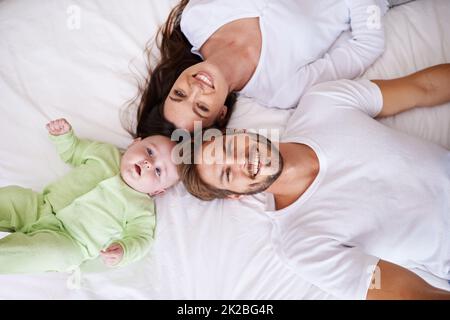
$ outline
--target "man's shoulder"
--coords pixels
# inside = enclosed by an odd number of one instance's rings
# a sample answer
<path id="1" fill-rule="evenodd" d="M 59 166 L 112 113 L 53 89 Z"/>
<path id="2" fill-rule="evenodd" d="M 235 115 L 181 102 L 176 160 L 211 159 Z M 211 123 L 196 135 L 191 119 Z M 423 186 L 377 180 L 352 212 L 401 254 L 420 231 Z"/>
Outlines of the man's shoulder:
<path id="1" fill-rule="evenodd" d="M 338 104 L 342 104 L 343 101 L 348 100 L 348 97 L 352 95 L 352 91 L 354 91 L 355 84 L 350 80 L 344 79 L 340 80 L 325 82 L 317 84 L 308 89 L 301 98 L 296 109 L 291 117 L 308 116 L 312 113 L 316 116 L 323 111 L 329 112 L 330 108 Z"/>
<path id="2" fill-rule="evenodd" d="M 334 112 L 338 112 L 341 114 L 342 110 L 356 110 L 372 117 L 379 111 L 382 100 L 381 92 L 377 85 L 369 80 L 365 79 L 352 80 L 344 79 L 321 83 L 310 88 L 301 99 L 297 108 L 291 116 L 290 120 L 303 119 L 313 120 L 314 123 L 321 122 L 325 119 L 329 119 L 333 122 Z"/>
<path id="3" fill-rule="evenodd" d="M 300 102 L 305 98 L 305 99 L 313 97 L 319 97 L 322 99 L 330 99 L 339 100 L 346 99 L 352 96 L 358 96 L 364 93 L 369 90 L 373 90 L 376 86 L 374 83 L 369 80 L 365 79 L 350 80 L 348 79 L 341 79 L 337 80 L 319 83 L 313 86 L 305 93 Z"/>

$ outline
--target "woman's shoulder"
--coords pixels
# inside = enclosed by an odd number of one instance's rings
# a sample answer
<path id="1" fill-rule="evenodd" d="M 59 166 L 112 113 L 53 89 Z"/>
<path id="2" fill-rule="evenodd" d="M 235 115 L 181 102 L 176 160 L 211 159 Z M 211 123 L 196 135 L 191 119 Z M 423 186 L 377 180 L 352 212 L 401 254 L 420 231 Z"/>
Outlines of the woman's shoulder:
<path id="1" fill-rule="evenodd" d="M 183 12 L 183 16 L 189 14 L 193 12 L 198 13 L 202 13 L 206 15 L 211 15 L 216 16 L 224 14 L 226 15 L 231 14 L 238 14 L 241 12 L 257 12 L 264 9 L 267 5 L 270 0 L 190 0 L 186 6 Z"/>
<path id="2" fill-rule="evenodd" d="M 264 8 L 267 0 L 225 0 L 190 0 L 183 12 L 181 17 L 180 26 L 183 33 L 194 47 L 200 48 L 207 39 L 218 29 L 224 25 L 234 20 L 248 17 L 259 16 Z"/>

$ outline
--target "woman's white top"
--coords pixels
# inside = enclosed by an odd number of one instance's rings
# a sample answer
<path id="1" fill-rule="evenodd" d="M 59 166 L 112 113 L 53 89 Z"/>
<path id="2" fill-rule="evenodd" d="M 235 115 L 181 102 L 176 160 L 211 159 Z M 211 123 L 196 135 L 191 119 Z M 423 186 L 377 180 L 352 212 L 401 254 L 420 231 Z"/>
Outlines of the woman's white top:
<path id="1" fill-rule="evenodd" d="M 255 99 L 260 103 L 269 107 L 287 108 L 296 107 L 302 94 L 313 84 L 342 78 L 354 78 L 361 75 L 376 59 L 384 50 L 384 33 L 381 22 L 381 18 L 387 7 L 384 0 L 191 0 L 183 12 L 181 19 L 181 30 L 193 46 L 192 51 L 201 56 L 199 50 L 212 34 L 225 24 L 239 19 L 255 17 L 259 18 L 262 43 L 260 59 L 256 69 L 250 80 L 240 93 Z M 342 32 L 351 29 L 351 39 L 344 39 L 330 49 Z"/>

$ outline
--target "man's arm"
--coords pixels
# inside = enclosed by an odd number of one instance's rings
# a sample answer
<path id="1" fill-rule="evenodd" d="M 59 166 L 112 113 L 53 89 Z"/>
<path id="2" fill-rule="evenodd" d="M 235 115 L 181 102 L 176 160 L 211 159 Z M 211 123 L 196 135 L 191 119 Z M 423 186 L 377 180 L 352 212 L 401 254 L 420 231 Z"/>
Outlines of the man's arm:
<path id="1" fill-rule="evenodd" d="M 403 299 L 429 299 L 438 300 L 436 299 L 450 300 L 450 292 L 445 291 L 431 286 L 421 278 L 412 272 L 398 265 L 390 263 L 386 261 L 380 260 L 375 271 L 374 278 L 379 280 L 379 286 L 368 290 L 367 297 L 368 300 Z M 378 284 L 376 280 L 374 284 Z"/>
<path id="2" fill-rule="evenodd" d="M 441 64 L 417 72 L 402 78 L 387 80 L 372 80 L 381 90 L 383 98 L 383 108 L 377 117 L 382 117 L 394 115 L 407 110 L 417 107 L 426 107 L 435 106 L 450 101 L 450 64 Z"/>

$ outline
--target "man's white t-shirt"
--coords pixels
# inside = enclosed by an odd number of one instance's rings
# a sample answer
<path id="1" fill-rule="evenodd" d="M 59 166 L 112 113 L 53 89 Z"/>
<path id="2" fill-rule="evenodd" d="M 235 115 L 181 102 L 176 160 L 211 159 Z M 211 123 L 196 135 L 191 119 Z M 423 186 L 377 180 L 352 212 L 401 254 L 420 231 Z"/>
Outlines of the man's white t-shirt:
<path id="1" fill-rule="evenodd" d="M 450 151 L 428 142 L 391 129 L 372 119 L 380 112 L 383 102 L 381 91 L 377 85 L 367 80 L 341 80 L 321 84 L 315 87 L 302 98 L 298 107 L 290 119 L 281 142 L 293 142 L 306 144 L 314 150 L 320 162 L 319 174 L 304 194 L 293 204 L 282 210 L 274 211 L 273 196 L 269 196 L 268 213 L 274 220 L 273 241 L 279 255 L 293 270 L 312 283 L 338 297 L 353 299 L 365 299 L 374 268 L 381 259 L 412 269 L 419 269 L 443 279 L 450 279 Z"/>

